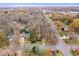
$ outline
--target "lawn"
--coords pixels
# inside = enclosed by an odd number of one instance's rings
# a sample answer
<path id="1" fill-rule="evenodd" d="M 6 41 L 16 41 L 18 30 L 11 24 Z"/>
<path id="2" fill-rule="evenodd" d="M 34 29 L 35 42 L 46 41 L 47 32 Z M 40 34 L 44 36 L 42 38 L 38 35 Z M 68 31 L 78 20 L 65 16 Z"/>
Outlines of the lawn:
<path id="1" fill-rule="evenodd" d="M 64 32 L 59 32 L 59 34 L 62 38 L 65 34 Z"/>

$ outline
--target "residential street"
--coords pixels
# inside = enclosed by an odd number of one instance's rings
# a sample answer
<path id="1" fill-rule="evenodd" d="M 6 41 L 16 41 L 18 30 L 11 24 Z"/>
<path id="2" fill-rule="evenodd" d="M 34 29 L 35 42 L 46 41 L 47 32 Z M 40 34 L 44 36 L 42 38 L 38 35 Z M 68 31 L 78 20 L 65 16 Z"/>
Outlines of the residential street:
<path id="1" fill-rule="evenodd" d="M 52 34 L 53 32 L 55 37 L 58 41 L 58 45 L 57 43 L 56 48 L 60 50 L 61 52 L 62 50 L 63 55 L 66 56 L 71 56 L 70 50 L 70 46 L 64 43 L 63 40 L 61 40 L 59 35 L 56 29 L 56 27 L 51 19 L 49 19 L 49 17 L 44 14 L 47 22 L 50 23 L 51 28 L 52 30 Z"/>

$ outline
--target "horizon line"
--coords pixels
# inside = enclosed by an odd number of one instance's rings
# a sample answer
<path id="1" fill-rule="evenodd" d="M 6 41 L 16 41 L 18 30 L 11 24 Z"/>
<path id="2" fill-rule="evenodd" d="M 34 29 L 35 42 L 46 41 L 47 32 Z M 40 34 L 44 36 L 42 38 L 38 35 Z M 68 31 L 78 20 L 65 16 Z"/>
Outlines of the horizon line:
<path id="1" fill-rule="evenodd" d="M 79 7 L 79 3 L 0 3 L 0 7 L 6 7 L 4 8 L 9 7 Z"/>

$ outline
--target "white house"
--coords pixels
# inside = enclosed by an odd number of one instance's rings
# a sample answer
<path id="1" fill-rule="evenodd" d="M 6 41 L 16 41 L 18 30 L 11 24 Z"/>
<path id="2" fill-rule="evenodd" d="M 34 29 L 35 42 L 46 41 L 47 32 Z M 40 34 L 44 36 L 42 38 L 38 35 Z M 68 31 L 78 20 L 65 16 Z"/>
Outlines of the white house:
<path id="1" fill-rule="evenodd" d="M 21 46 L 24 46 L 25 45 L 25 41 L 24 37 L 21 37 L 19 40 Z"/>

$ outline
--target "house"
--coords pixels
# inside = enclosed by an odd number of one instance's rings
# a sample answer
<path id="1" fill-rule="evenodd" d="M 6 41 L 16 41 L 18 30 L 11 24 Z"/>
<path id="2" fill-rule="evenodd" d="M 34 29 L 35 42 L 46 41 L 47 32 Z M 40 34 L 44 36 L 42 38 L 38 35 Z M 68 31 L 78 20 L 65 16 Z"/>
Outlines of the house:
<path id="1" fill-rule="evenodd" d="M 21 37 L 19 40 L 21 46 L 24 46 L 25 45 L 25 41 L 24 37 Z"/>
<path id="2" fill-rule="evenodd" d="M 30 36 L 30 34 L 22 32 L 20 35 L 20 38 L 24 37 L 22 38 L 26 39 L 27 37 L 27 40 Z"/>
<path id="3" fill-rule="evenodd" d="M 7 38 L 10 42 L 13 40 L 13 35 L 8 35 Z"/>
<path id="4" fill-rule="evenodd" d="M 70 39 L 78 39 L 78 34 L 77 34 L 73 32 L 71 33 L 69 33 L 68 36 Z"/>
<path id="5" fill-rule="evenodd" d="M 69 30 L 69 28 L 64 27 L 61 28 L 63 32 L 64 30 L 65 32 Z"/>

